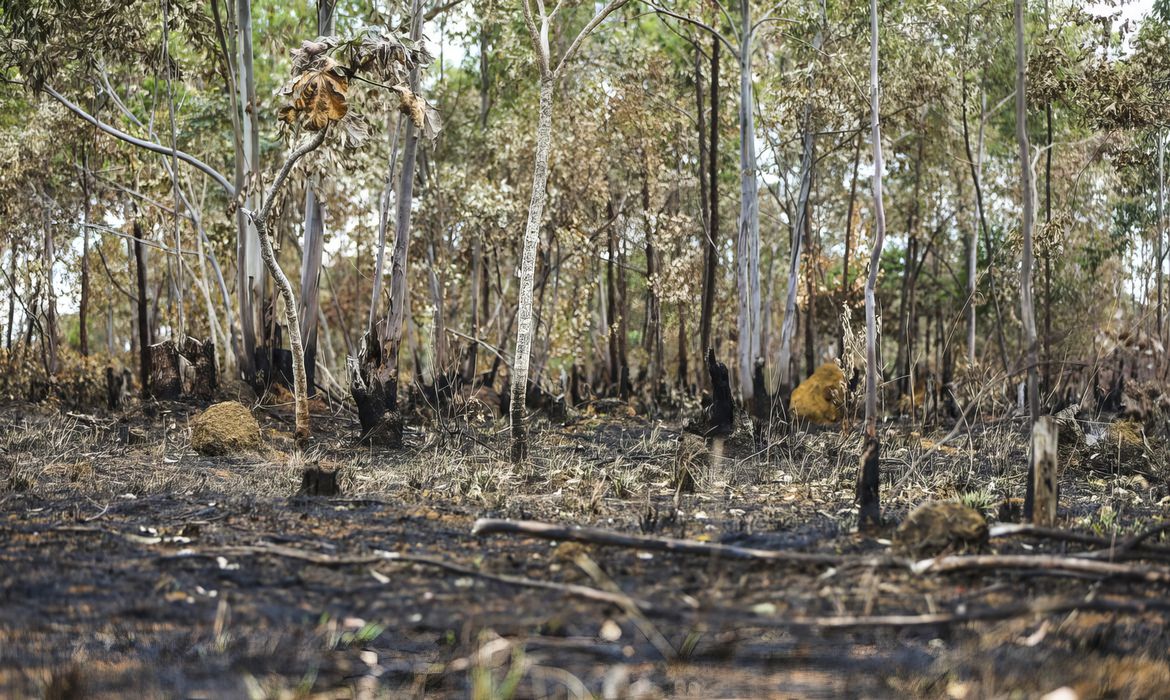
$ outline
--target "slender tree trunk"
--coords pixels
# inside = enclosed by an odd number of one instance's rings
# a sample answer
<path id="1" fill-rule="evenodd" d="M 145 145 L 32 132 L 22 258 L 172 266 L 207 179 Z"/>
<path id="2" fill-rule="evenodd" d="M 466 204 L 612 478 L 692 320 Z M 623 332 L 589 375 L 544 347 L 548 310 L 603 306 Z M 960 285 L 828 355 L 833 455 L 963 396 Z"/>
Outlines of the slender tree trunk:
<path id="1" fill-rule="evenodd" d="M 1032 291 L 1034 196 L 1027 129 L 1026 72 L 1026 60 L 1023 0 L 1013 0 L 1014 14 L 1016 61 L 1016 129 L 1019 151 L 1020 185 L 1022 204 L 1021 230 L 1023 246 L 1020 269 L 1021 299 L 1021 315 L 1026 351 L 1027 373 L 1027 397 L 1031 425 L 1035 425 L 1040 413 L 1037 369 L 1038 361 L 1037 334 Z M 1025 502 L 1025 518 L 1032 519 L 1034 492 L 1034 460 L 1030 460 Z"/>
<path id="2" fill-rule="evenodd" d="M 913 300 L 917 280 L 919 199 L 920 195 L 921 169 L 924 141 L 920 133 L 918 140 L 917 155 L 914 166 L 914 182 L 912 199 L 907 222 L 907 246 L 905 252 L 898 318 L 899 332 L 895 363 L 897 394 L 901 397 L 908 397 L 913 410 L 912 371 L 912 357 L 915 340 L 916 315 Z"/>
<path id="3" fill-rule="evenodd" d="M 546 200 L 546 187 L 549 155 L 551 147 L 553 99 L 555 76 L 543 75 L 540 82 L 539 111 L 532 190 L 521 261 L 516 343 L 511 380 L 510 412 L 512 441 L 512 460 L 518 462 L 525 458 L 528 450 L 526 426 L 526 394 L 532 335 L 532 316 L 534 273 L 541 221 Z"/>
<path id="4" fill-rule="evenodd" d="M 858 174 L 863 136 L 860 130 L 857 135 L 849 196 L 848 200 L 841 285 L 841 303 L 847 306 L 850 302 L 849 264 L 851 259 L 852 251 L 853 218 L 858 178 Z M 843 358 L 845 353 L 844 342 L 844 330 L 843 326 L 839 334 L 838 347 L 838 357 Z"/>
<path id="5" fill-rule="evenodd" d="M 609 383 L 616 393 L 620 393 L 621 360 L 619 349 L 619 333 L 617 320 L 619 312 L 617 304 L 619 297 L 617 282 L 618 255 L 616 227 L 611 225 L 607 230 L 606 300 L 605 308 L 606 314 L 606 332 L 608 340 L 609 368 L 608 366 Z M 612 221 L 615 217 L 612 196 L 607 202 L 607 218 Z"/>
<path id="6" fill-rule="evenodd" d="M 53 229 L 47 203 L 45 205 L 44 220 L 43 261 L 45 281 L 45 321 L 43 332 L 47 354 L 46 370 L 51 381 L 59 369 L 58 345 L 59 341 L 57 302 L 53 277 L 53 270 L 55 262 L 55 243 L 53 239 Z"/>
<path id="7" fill-rule="evenodd" d="M 1158 279 L 1157 291 L 1158 295 L 1159 319 L 1158 337 L 1160 341 L 1164 339 L 1164 332 L 1162 326 L 1164 297 L 1163 269 L 1164 271 L 1166 237 L 1167 233 L 1165 216 L 1166 204 L 1165 168 L 1164 167 L 1167 135 L 1164 131 L 1158 135 L 1157 153 L 1158 157 L 1158 191 L 1156 211 L 1158 221 L 1156 234 L 1159 242 L 1158 269 L 1157 275 Z"/>
<path id="8" fill-rule="evenodd" d="M 1053 247 L 1050 240 L 1044 251 L 1044 329 L 1042 342 L 1044 363 L 1043 386 L 1046 392 L 1052 385 L 1050 380 L 1051 364 L 1052 278 L 1052 267 L 1051 252 Z M 1052 170 L 1053 142 L 1052 109 L 1051 102 L 1045 101 L 1046 132 L 1045 137 L 1045 223 L 1047 228 L 1051 221 Z M 1161 277 L 1159 273 L 1158 280 L 1159 289 L 1158 320 L 1159 338 L 1161 326 Z M 1049 13 L 1049 1 L 1045 0 L 1044 7 L 1045 31 L 1049 29 L 1050 18 Z M 1161 240 L 1157 240 L 1160 251 Z M 1046 231 L 1050 236 L 1052 231 Z M 1160 252 L 1157 257 L 1160 262 Z"/>
<path id="9" fill-rule="evenodd" d="M 981 100 L 978 151 L 973 153 L 970 140 L 966 104 L 966 78 L 964 74 L 962 93 L 962 123 L 965 149 L 975 191 L 976 208 L 988 260 L 988 277 L 993 306 L 996 318 L 996 337 L 999 345 L 1001 364 L 1005 373 L 1008 369 L 1008 358 L 1003 323 L 1003 317 L 999 305 L 997 286 L 992 268 L 993 260 L 993 249 L 983 201 L 981 176 L 983 152 L 983 136 L 986 119 L 986 96 L 981 89 Z M 977 245 L 973 254 L 977 256 Z"/>
<path id="10" fill-rule="evenodd" d="M 140 391 L 143 399 L 149 398 L 150 388 L 149 383 L 150 369 L 150 347 L 151 343 L 148 318 L 147 297 L 147 273 L 144 256 L 143 234 L 140 222 L 136 219 L 133 224 L 134 239 L 133 248 L 136 269 L 137 313 Z"/>
<path id="11" fill-rule="evenodd" d="M 885 216 L 882 189 L 883 166 L 880 124 L 878 58 L 878 15 L 877 0 L 870 1 L 871 36 L 870 67 L 871 123 L 873 154 L 873 178 L 875 233 L 865 291 L 866 333 L 865 445 L 858 483 L 858 499 L 860 507 L 860 525 L 880 525 L 880 443 L 877 433 L 877 386 L 879 370 L 877 356 L 876 305 L 875 293 L 885 233 Z"/>
<path id="12" fill-rule="evenodd" d="M 7 351 L 11 352 L 13 345 L 13 331 L 15 320 L 15 305 L 17 294 L 17 250 L 15 244 L 10 248 L 9 255 L 9 267 L 10 267 L 8 279 L 10 284 L 10 292 L 8 300 L 8 305 L 5 346 Z"/>
<path id="13" fill-rule="evenodd" d="M 792 373 L 792 348 L 797 322 L 797 293 L 802 252 L 807 224 L 806 220 L 810 195 L 815 138 L 811 121 L 811 106 L 806 105 L 804 111 L 803 142 L 800 178 L 800 189 L 790 239 L 790 256 L 784 316 L 781 329 L 779 360 L 780 395 L 785 398 L 789 396 L 793 388 Z"/>
<path id="14" fill-rule="evenodd" d="M 755 413 L 754 362 L 759 357 L 760 339 L 759 211 L 757 167 L 754 126 L 754 102 L 752 78 L 752 24 L 749 0 L 741 0 L 740 91 L 739 109 L 741 205 L 737 242 L 738 318 L 738 363 L 741 400 Z"/>
<path id="15" fill-rule="evenodd" d="M 310 177 L 306 187 L 305 199 L 304 236 L 300 282 L 300 306 L 301 334 L 304 341 L 308 388 L 310 392 L 314 392 L 317 347 L 319 307 L 319 279 L 323 256 L 324 230 L 324 203 L 321 197 L 321 173 L 315 172 Z M 334 34 L 336 0 L 317 0 L 317 36 L 330 36 Z"/>
<path id="16" fill-rule="evenodd" d="M 79 326 L 79 339 L 80 353 L 84 357 L 89 355 L 88 315 L 90 303 L 90 283 L 89 260 L 90 238 L 89 216 L 90 208 L 89 176 L 87 159 L 83 159 L 82 186 L 82 230 L 81 286 L 78 316 Z"/>
<path id="17" fill-rule="evenodd" d="M 718 264 L 718 245 L 720 229 L 719 206 L 719 72 L 720 41 L 718 37 L 712 37 L 712 45 L 710 67 L 710 102 L 711 106 L 709 146 L 707 164 L 708 168 L 709 212 L 705 253 L 702 295 L 700 317 L 700 355 L 713 346 L 712 331 L 713 309 L 717 286 Z M 710 386 L 709 373 L 699 364 L 700 386 Z"/>
<path id="18" fill-rule="evenodd" d="M 256 197 L 248 186 L 257 176 L 259 169 L 259 129 L 253 54 L 251 8 L 252 0 L 237 0 L 237 101 L 240 114 L 240 146 L 237 150 L 236 179 L 236 192 L 244 193 L 243 206 L 237 211 L 237 261 L 238 271 L 237 288 L 244 356 L 242 367 L 247 378 L 254 379 L 256 366 L 257 335 L 263 326 L 262 320 L 265 280 L 258 233 L 244 210 L 252 211 L 257 208 Z"/>
<path id="19" fill-rule="evenodd" d="M 642 201 L 645 226 L 645 253 L 647 269 L 646 289 L 646 309 L 647 329 L 644 346 L 647 351 L 650 363 L 649 377 L 651 384 L 652 397 L 660 396 L 664 388 L 662 381 L 664 356 L 661 328 L 661 312 L 657 288 L 658 261 L 655 240 L 654 224 L 650 207 L 649 178 L 648 170 L 644 166 L 642 182 Z"/>

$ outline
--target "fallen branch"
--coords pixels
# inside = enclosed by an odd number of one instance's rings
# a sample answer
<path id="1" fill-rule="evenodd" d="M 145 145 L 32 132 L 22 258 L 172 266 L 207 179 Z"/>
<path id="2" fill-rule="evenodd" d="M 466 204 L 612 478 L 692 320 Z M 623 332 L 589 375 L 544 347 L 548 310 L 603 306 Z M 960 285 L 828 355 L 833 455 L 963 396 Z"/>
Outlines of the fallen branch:
<path id="1" fill-rule="evenodd" d="M 548 590 L 617 606 L 623 608 L 632 602 L 641 610 L 655 610 L 654 603 L 581 585 L 548 581 L 504 574 L 496 574 L 475 569 L 460 564 L 429 556 L 380 551 L 367 555 L 334 556 L 282 545 L 261 545 L 257 546 L 230 546 L 197 550 L 183 550 L 175 554 L 165 555 L 161 559 L 170 560 L 197 557 L 210 558 L 236 556 L 272 556 L 296 560 L 331 568 L 401 562 L 439 568 L 450 572 L 515 586 Z"/>
<path id="2" fill-rule="evenodd" d="M 821 617 L 807 616 L 784 618 L 771 618 L 755 615 L 745 615 L 736 618 L 736 623 L 748 627 L 761 627 L 802 628 L 824 630 L 843 630 L 880 627 L 932 627 L 973 622 L 996 621 L 1032 615 L 1048 615 L 1079 611 L 1098 611 L 1134 614 L 1170 611 L 1170 603 L 1157 600 L 1109 600 L 1097 598 L 1088 599 L 1042 600 L 1015 605 L 977 610 L 912 615 L 836 616 Z"/>
<path id="3" fill-rule="evenodd" d="M 1165 521 L 1119 542 L 1116 538 L 1110 538 L 1069 530 L 1025 524 L 1000 524 L 991 527 L 989 533 L 990 538 L 999 538 L 1019 536 L 1078 543 L 1106 548 L 1103 550 L 1075 555 L 1082 558 L 1101 559 L 1119 558 L 1126 556 L 1139 558 L 1147 554 L 1170 557 L 1170 547 L 1153 544 L 1144 544 L 1148 539 L 1170 529 L 1170 521 Z"/>
<path id="4" fill-rule="evenodd" d="M 947 556 L 919 561 L 910 566 L 914 573 L 947 573 L 959 571 L 997 569 L 1028 569 L 1037 572 L 1070 572 L 1108 578 L 1122 578 L 1152 583 L 1170 584 L 1170 569 L 1138 566 L 1094 560 L 1081 557 L 1048 555 L 975 555 L 971 556 Z"/>
<path id="5" fill-rule="evenodd" d="M 634 535 L 587 527 L 566 527 L 534 521 L 480 518 L 473 526 L 472 534 L 478 536 L 490 534 L 520 534 L 548 540 L 569 541 L 600 545 L 633 548 L 650 551 L 659 551 L 733 559 L 813 565 L 836 566 L 848 563 L 876 566 L 904 566 L 904 561 L 890 557 L 859 558 L 855 556 L 757 549 L 691 540 Z"/>

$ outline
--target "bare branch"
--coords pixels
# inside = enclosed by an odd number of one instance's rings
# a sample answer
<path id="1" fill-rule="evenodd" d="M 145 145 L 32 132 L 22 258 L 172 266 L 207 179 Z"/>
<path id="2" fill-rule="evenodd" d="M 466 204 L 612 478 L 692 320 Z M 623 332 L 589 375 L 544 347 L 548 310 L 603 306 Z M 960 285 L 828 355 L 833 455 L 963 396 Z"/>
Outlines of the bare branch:
<path id="1" fill-rule="evenodd" d="M 200 170 L 212 178 L 223 189 L 230 199 L 234 198 L 236 194 L 235 189 L 225 177 L 211 166 L 196 157 L 179 150 L 168 148 L 156 143 L 137 138 L 110 125 L 105 124 L 62 95 L 49 85 L 44 85 L 43 90 L 79 117 L 104 132 L 128 143 L 153 152 L 176 157 Z"/>

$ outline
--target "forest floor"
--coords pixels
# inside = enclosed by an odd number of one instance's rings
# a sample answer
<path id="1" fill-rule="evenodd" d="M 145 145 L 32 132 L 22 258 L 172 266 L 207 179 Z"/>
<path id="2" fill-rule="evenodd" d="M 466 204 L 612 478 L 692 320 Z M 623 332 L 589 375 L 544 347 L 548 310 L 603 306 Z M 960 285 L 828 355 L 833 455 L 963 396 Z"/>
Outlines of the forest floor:
<path id="1" fill-rule="evenodd" d="M 859 535 L 853 493 L 860 447 L 857 433 L 836 428 L 803 432 L 770 449 L 705 459 L 692 493 L 679 492 L 676 463 L 681 424 L 585 412 L 566 425 L 544 425 L 535 432 L 531 463 L 519 469 L 507 462 L 503 424 L 408 431 L 406 448 L 396 451 L 354 447 L 349 418 L 319 416 L 314 446 L 295 457 L 287 417 L 257 409 L 269 446 L 265 454 L 210 458 L 190 450 L 188 421 L 198 408 L 174 403 L 123 416 L 85 415 L 12 402 L 0 407 L 0 696 L 7 697 L 825 697 L 1037 697 L 1067 686 L 1065 697 L 1157 697 L 1170 689 L 1165 601 L 1170 585 L 1027 568 L 922 574 L 903 566 L 866 566 L 864 557 L 889 555 L 892 529 Z M 1026 468 L 1022 420 L 981 423 L 946 445 L 908 421 L 884 427 L 883 511 L 892 525 L 925 500 L 961 498 L 995 518 L 1002 500 L 1020 494 Z M 1138 453 L 1120 456 L 1104 442 L 1070 460 L 1061 478 L 1060 526 L 1098 537 L 1123 538 L 1160 521 L 1169 511 L 1166 452 L 1150 438 Z M 750 561 L 470 532 L 478 517 L 518 518 L 766 549 L 858 556 L 850 565 Z M 968 621 L 1016 606 L 1086 599 L 1120 602 L 1129 612 L 1079 610 Z M 293 498 L 307 463 L 341 469 L 341 497 Z M 1091 547 L 1046 538 L 992 537 L 985 553 L 1070 553 Z M 570 584 L 619 593 L 609 602 L 584 597 Z M 526 586 L 491 576 L 524 577 Z"/>

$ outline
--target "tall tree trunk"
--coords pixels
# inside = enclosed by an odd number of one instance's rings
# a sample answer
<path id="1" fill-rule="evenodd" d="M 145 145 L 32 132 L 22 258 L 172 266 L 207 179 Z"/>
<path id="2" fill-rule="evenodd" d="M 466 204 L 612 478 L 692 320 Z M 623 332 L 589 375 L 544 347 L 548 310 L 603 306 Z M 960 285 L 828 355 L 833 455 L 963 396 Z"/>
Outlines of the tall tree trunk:
<path id="1" fill-rule="evenodd" d="M 645 253 L 647 269 L 646 288 L 646 307 L 647 329 L 644 346 L 647 351 L 650 364 L 649 378 L 651 385 L 652 396 L 659 397 L 665 388 L 662 383 L 664 354 L 661 327 L 661 311 L 657 287 L 658 266 L 654 227 L 650 205 L 649 178 L 648 170 L 644 165 L 642 183 L 642 202 L 645 225 Z"/>
<path id="2" fill-rule="evenodd" d="M 752 76 L 752 24 L 749 0 L 741 0 L 740 91 L 739 113 L 741 205 L 736 249 L 738 290 L 738 364 L 741 398 L 746 406 L 755 412 L 754 362 L 760 355 L 759 205 L 758 196 L 757 160 L 754 127 L 754 102 Z"/>
<path id="3" fill-rule="evenodd" d="M 619 350 L 618 307 L 619 294 L 617 284 L 618 254 L 616 226 L 610 225 L 607 229 L 606 301 L 606 332 L 608 340 L 608 371 L 609 383 L 616 393 L 620 393 L 620 381 L 622 361 Z M 607 220 L 614 220 L 615 214 L 611 197 L 607 202 Z"/>
<path id="4" fill-rule="evenodd" d="M 305 346 L 305 355 L 308 391 L 314 392 L 319 310 L 319 279 L 323 256 L 324 228 L 324 203 L 321 197 L 321 173 L 315 172 L 310 176 L 305 194 L 304 236 L 300 285 L 300 310 L 301 333 Z M 335 32 L 335 16 L 336 0 L 317 0 L 317 36 L 332 36 Z"/>
<path id="5" fill-rule="evenodd" d="M 841 284 L 841 303 L 847 306 L 850 302 L 849 264 L 852 252 L 853 218 L 863 133 L 859 131 L 856 138 L 854 159 L 848 200 Z M 844 329 L 842 326 L 838 338 L 838 358 L 844 358 Z"/>
<path id="6" fill-rule="evenodd" d="M 707 163 L 708 169 L 707 184 L 709 188 L 709 212 L 705 252 L 702 295 L 700 315 L 700 355 L 713 345 L 712 334 L 713 309 L 717 286 L 718 264 L 718 247 L 720 223 L 719 212 L 719 72 L 720 40 L 713 35 L 710 66 L 710 134 Z M 701 386 L 710 386 L 709 374 L 701 364 L 698 368 Z"/>
<path id="7" fill-rule="evenodd" d="M 13 345 L 13 329 L 15 321 L 15 305 L 17 294 L 17 250 L 14 244 L 9 251 L 9 272 L 8 279 L 10 288 L 10 292 L 8 300 L 8 305 L 5 346 L 7 351 L 11 352 Z"/>
<path id="8" fill-rule="evenodd" d="M 999 306 L 997 287 L 993 270 L 993 249 L 983 201 L 981 176 L 983 152 L 983 136 L 986 119 L 986 96 L 981 88 L 979 136 L 977 153 L 973 153 L 970 140 L 966 102 L 966 77 L 964 73 L 962 80 L 962 123 L 965 150 L 973 182 L 975 193 L 976 208 L 988 260 L 988 277 L 992 301 L 996 319 L 996 335 L 1002 367 L 1005 373 L 1008 369 L 1008 358 L 1003 323 L 1003 316 Z M 977 245 L 974 254 L 977 259 Z"/>
<path id="9" fill-rule="evenodd" d="M 1052 385 L 1050 380 L 1051 364 L 1052 278 L 1052 265 L 1051 254 L 1053 246 L 1050 240 L 1044 250 L 1044 312 L 1043 355 L 1044 362 L 1043 385 L 1045 391 L 1050 390 Z M 1053 141 L 1052 106 L 1050 101 L 1046 101 L 1044 106 L 1046 123 L 1045 144 L 1045 223 L 1047 229 L 1051 222 L 1052 171 Z M 1161 277 L 1159 273 L 1158 278 L 1159 303 L 1157 309 L 1159 338 L 1161 329 Z M 1045 31 L 1050 29 L 1049 1 L 1045 0 L 1044 7 Z M 1158 238 L 1157 255 L 1160 270 L 1160 253 L 1161 239 Z M 1045 232 L 1050 236 L 1051 230 Z"/>
<path id="10" fill-rule="evenodd" d="M 802 156 L 800 170 L 800 187 L 796 211 L 796 219 L 792 228 L 788 279 L 784 315 L 781 330 L 779 361 L 779 390 L 782 403 L 786 405 L 793 386 L 791 370 L 793 337 L 795 333 L 797 310 L 797 286 L 799 279 L 803 241 L 809 229 L 808 218 L 815 144 L 815 130 L 812 120 L 812 103 L 805 103 L 801 122 L 802 136 Z M 811 44 L 814 55 L 811 61 L 807 83 L 810 93 L 814 86 L 814 66 L 823 42 L 823 30 L 819 28 Z M 809 286 L 811 291 L 812 282 L 810 277 Z"/>
<path id="11" fill-rule="evenodd" d="M 81 285 L 78 315 L 79 327 L 79 343 L 81 356 L 85 357 L 89 355 L 88 315 L 90 303 L 90 284 L 89 261 L 90 237 L 89 215 L 90 210 L 89 175 L 87 158 L 83 158 L 82 184 L 82 230 Z"/>
<path id="12" fill-rule="evenodd" d="M 305 189 L 304 238 L 300 282 L 299 317 L 304 345 L 308 389 L 310 393 L 314 392 L 318 329 L 320 277 L 323 256 L 324 226 L 324 209 L 318 193 L 320 173 L 312 173 Z"/>
<path id="13" fill-rule="evenodd" d="M 1038 360 L 1037 335 L 1032 290 L 1034 197 L 1027 127 L 1026 58 L 1023 0 L 1013 0 L 1014 13 L 1016 61 L 1016 131 L 1019 150 L 1020 184 L 1022 207 L 1021 231 L 1023 246 L 1020 269 L 1021 299 L 1021 314 L 1026 352 L 1027 374 L 1027 399 L 1031 424 L 1035 425 L 1040 413 L 1037 370 Z M 1030 460 L 1025 502 L 1025 517 L 1031 519 L 1033 511 L 1034 487 L 1034 462 Z"/>
<path id="14" fill-rule="evenodd" d="M 804 109 L 803 142 L 800 178 L 800 187 L 796 210 L 790 237 L 790 256 L 784 316 L 781 327 L 780 349 L 778 366 L 779 372 L 780 395 L 785 401 L 793 389 L 792 370 L 792 348 L 797 322 L 797 294 L 801 259 L 807 224 L 806 220 L 810 193 L 815 138 L 811 121 L 811 105 L 806 105 Z"/>
<path id="15" fill-rule="evenodd" d="M 913 393 L 912 380 L 913 350 L 916 338 L 916 311 L 914 307 L 914 297 L 917 280 L 919 203 L 924 138 L 919 133 L 917 153 L 914 165 L 914 182 L 912 199 L 907 222 L 907 246 L 905 251 L 903 273 L 898 315 L 899 331 L 895 364 L 897 393 L 899 397 L 909 397 L 913 409 Z"/>
<path id="16" fill-rule="evenodd" d="M 1167 232 L 1165 215 L 1166 203 L 1165 168 L 1164 168 L 1167 134 L 1164 129 L 1157 137 L 1158 173 L 1158 190 L 1156 212 L 1158 221 L 1156 234 L 1159 242 L 1158 269 L 1157 275 L 1158 279 L 1157 291 L 1158 295 L 1159 319 L 1163 318 L 1162 310 L 1164 302 L 1163 275 L 1165 260 L 1165 249 Z M 1160 323 L 1158 330 L 1158 337 L 1160 341 L 1164 341 L 1163 329 Z"/>
<path id="17" fill-rule="evenodd" d="M 873 151 L 873 181 L 875 232 L 865 292 L 866 332 L 865 446 L 858 481 L 859 522 L 862 527 L 880 525 L 880 441 L 877 435 L 877 387 L 879 368 L 877 362 L 876 302 L 875 292 L 885 234 L 885 216 L 882 189 L 883 166 L 880 125 L 878 59 L 878 13 L 877 0 L 870 0 L 871 38 L 870 65 L 871 136 Z"/>
<path id="18" fill-rule="evenodd" d="M 549 155 L 551 147 L 552 117 L 555 76 L 542 74 L 539 95 L 539 112 L 532 188 L 521 261 L 516 343 L 511 380 L 510 414 L 512 441 L 512 460 L 518 462 L 525 458 L 528 450 L 526 424 L 526 394 L 532 335 L 532 315 L 534 274 L 541 222 L 546 199 L 546 187 Z"/>
<path id="19" fill-rule="evenodd" d="M 250 215 L 257 232 L 261 247 L 262 259 L 285 304 L 285 319 L 288 331 L 293 373 L 295 405 L 295 439 L 298 447 L 305 447 L 311 435 L 310 418 L 308 408 L 308 390 L 304 349 L 298 312 L 298 305 L 290 282 L 276 260 L 269 223 L 271 208 L 284 181 L 298 160 L 321 145 L 327 134 L 328 129 L 321 129 L 315 136 L 298 146 L 289 156 L 265 194 L 260 210 Z"/>
<path id="20" fill-rule="evenodd" d="M 150 354 L 150 347 L 151 343 L 149 327 L 147 301 L 147 273 L 144 256 L 143 234 L 140 222 L 136 219 L 133 224 L 134 241 L 133 245 L 136 273 L 136 285 L 137 325 L 138 329 L 137 338 L 139 357 L 139 377 L 141 395 L 143 399 L 149 398 Z"/>
<path id="21" fill-rule="evenodd" d="M 236 168 L 236 191 L 244 194 L 243 206 L 237 211 L 237 288 L 244 360 L 241 367 L 248 379 L 255 378 L 257 337 L 262 327 L 265 280 L 259 237 L 254 225 L 244 212 L 257 209 L 256 197 L 248 185 L 256 178 L 259 171 L 259 130 L 253 55 L 253 41 L 251 11 L 252 0 L 236 0 L 237 8 L 237 100 L 240 117 L 240 144 L 237 149 Z"/>
<path id="22" fill-rule="evenodd" d="M 44 211 L 43 265 L 45 280 L 45 319 L 43 334 L 47 354 L 46 371 L 51 381 L 59 371 L 59 337 L 57 303 L 53 273 L 56 255 L 53 237 L 53 229 L 47 202 Z"/>

